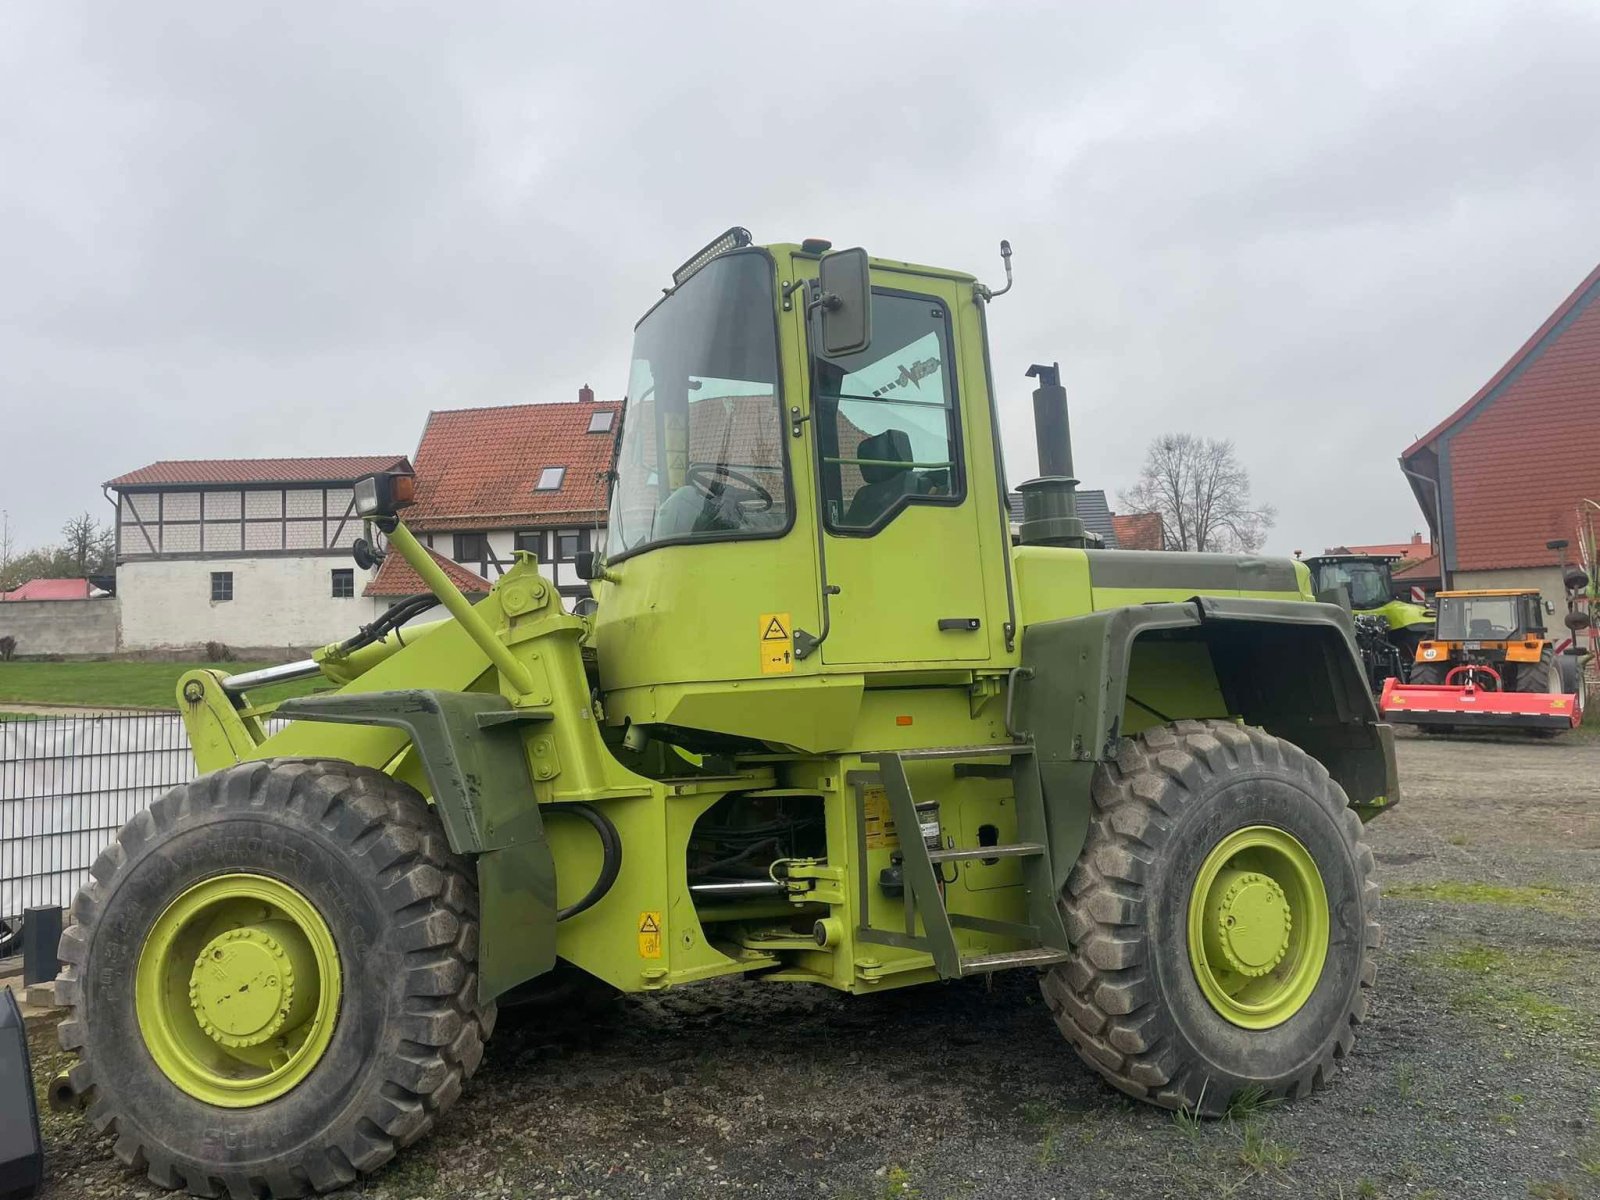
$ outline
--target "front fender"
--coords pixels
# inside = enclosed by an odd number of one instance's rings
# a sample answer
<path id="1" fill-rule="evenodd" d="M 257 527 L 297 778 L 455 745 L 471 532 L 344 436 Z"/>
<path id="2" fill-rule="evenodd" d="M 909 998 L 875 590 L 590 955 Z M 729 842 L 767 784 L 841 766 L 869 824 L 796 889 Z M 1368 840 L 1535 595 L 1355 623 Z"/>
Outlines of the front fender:
<path id="1" fill-rule="evenodd" d="M 276 715 L 302 720 L 394 728 L 406 733 L 422 761 L 432 792 L 432 801 L 453 851 L 474 857 L 478 880 L 480 921 L 478 978 L 480 1000 L 487 1002 L 509 988 L 552 969 L 556 960 L 556 879 L 554 863 L 534 791 L 521 731 L 530 723 L 549 722 L 549 709 L 516 709 L 500 694 L 418 690 L 360 693 L 338 693 L 285 700 Z"/>
<path id="2" fill-rule="evenodd" d="M 1202 644 L 1228 714 L 1293 742 L 1318 759 L 1345 790 L 1356 812 L 1366 820 L 1399 799 L 1392 730 L 1379 717 L 1354 644 L 1351 618 L 1339 606 L 1288 600 L 1197 597 L 1185 602 L 1126 606 L 1027 626 L 1022 639 L 1023 668 L 1015 685 L 1015 729 L 1033 739 L 1052 815 L 1072 829 L 1088 829 L 1088 783 L 1095 765 L 1116 755 L 1127 700 L 1129 670 L 1135 644 L 1147 639 Z M 1166 717 L 1217 716 L 1215 712 L 1173 711 Z M 1070 849 L 1052 839 L 1056 855 Z"/>

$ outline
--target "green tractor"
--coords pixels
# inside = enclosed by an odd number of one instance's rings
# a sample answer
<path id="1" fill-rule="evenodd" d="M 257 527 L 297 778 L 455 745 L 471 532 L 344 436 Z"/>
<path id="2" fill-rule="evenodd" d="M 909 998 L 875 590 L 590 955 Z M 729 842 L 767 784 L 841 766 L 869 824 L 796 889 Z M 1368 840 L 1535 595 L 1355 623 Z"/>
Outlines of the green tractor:
<path id="1" fill-rule="evenodd" d="M 459 593 L 402 522 L 410 479 L 375 475 L 357 485 L 356 507 L 431 589 L 306 662 L 240 673 L 190 671 L 178 691 L 200 774 L 133 818 L 96 862 L 61 943 L 62 1044 L 79 1059 L 54 1092 L 80 1099 L 119 1157 L 161 1186 L 209 1196 L 286 1197 L 346 1186 L 428 1132 L 478 1067 L 500 1006 L 575 974 L 628 994 L 660 992 L 729 977 L 866 994 L 1007 970 L 1034 970 L 1065 1040 L 1118 1090 L 1166 1108 L 1218 1115 L 1236 1094 L 1297 1098 L 1330 1080 L 1350 1051 L 1375 978 L 1378 894 L 1361 826 L 1398 798 L 1392 737 L 1365 688 L 1346 612 L 1314 601 L 1307 571 L 1290 560 L 1089 550 L 1075 508 L 1065 391 L 1053 366 L 1033 369 L 1041 477 L 1021 485 L 1027 512 L 1012 538 L 985 328 L 993 292 L 969 275 L 805 243 L 759 247 L 738 228 L 694 256 L 638 325 L 604 549 L 583 563 L 594 596 L 573 613 L 527 553 L 474 605 Z M 268 684 L 315 674 L 328 689 L 274 705 L 251 700 Z M 400 627 L 435 602 L 448 619 Z"/>
<path id="2" fill-rule="evenodd" d="M 1431 608 L 1413 601 L 1396 598 L 1392 575 L 1392 564 L 1402 559 L 1396 555 L 1327 554 L 1304 560 L 1312 575 L 1314 593 L 1325 598 L 1341 587 L 1346 588 L 1354 615 L 1379 621 L 1398 657 L 1401 682 L 1407 680 L 1420 643 L 1433 636 L 1436 614 Z"/>

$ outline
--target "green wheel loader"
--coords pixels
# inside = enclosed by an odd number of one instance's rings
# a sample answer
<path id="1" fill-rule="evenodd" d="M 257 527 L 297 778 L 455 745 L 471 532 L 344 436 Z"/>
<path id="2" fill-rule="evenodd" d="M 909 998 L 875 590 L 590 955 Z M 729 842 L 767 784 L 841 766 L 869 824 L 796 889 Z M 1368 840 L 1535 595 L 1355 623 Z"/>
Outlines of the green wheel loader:
<path id="1" fill-rule="evenodd" d="M 432 589 L 300 665 L 185 675 L 178 696 L 201 774 L 131 820 L 95 864 L 61 944 L 62 1041 L 80 1059 L 56 1090 L 79 1097 L 120 1158 L 162 1186 L 207 1195 L 288 1197 L 345 1186 L 426 1133 L 474 1073 L 503 1004 L 552 979 L 588 978 L 625 993 L 656 992 L 729 976 L 864 994 L 1016 968 L 1035 971 L 1066 1043 L 1118 1090 L 1169 1108 L 1216 1115 L 1237 1092 L 1300 1097 L 1330 1079 L 1350 1050 L 1374 980 L 1378 897 L 1361 823 L 1398 799 L 1392 740 L 1367 691 L 1344 610 L 1315 602 L 1306 568 L 1284 559 L 1088 550 L 1075 508 L 1065 391 L 1053 365 L 1032 369 L 1041 476 L 1022 485 L 1026 517 L 1011 534 L 985 325 L 995 292 L 968 275 L 809 242 L 759 247 L 736 228 L 689 260 L 638 326 L 603 550 L 582 563 L 593 594 L 570 613 L 534 558 L 522 553 L 485 599 L 467 602 L 403 524 L 410 478 L 374 475 L 357 485 L 356 508 Z M 315 673 L 329 688 L 275 706 L 251 701 L 265 684 Z M 445 619 L 405 624 L 437 604 Z"/>

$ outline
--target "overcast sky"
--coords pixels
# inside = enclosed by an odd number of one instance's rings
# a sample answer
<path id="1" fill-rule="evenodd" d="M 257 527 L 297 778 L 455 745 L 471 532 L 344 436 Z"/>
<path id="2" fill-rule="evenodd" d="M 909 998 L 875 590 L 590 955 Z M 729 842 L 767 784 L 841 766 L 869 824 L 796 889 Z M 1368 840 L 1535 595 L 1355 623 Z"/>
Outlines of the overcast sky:
<path id="1" fill-rule="evenodd" d="M 1152 434 L 1184 430 L 1233 438 L 1262 498 L 1281 511 L 1272 551 L 1403 538 L 1422 521 L 1395 463 L 1400 450 L 1480 387 L 1600 258 L 1600 5 L 1584 3 L 1115 4 L 565 5 L 125 4 L 25 0 L 0 7 L 0 499 L 23 546 L 46 540 L 77 510 L 110 516 L 99 483 L 158 458 L 412 452 L 430 408 L 568 399 L 586 382 L 607 398 L 624 389 L 631 327 L 681 259 L 735 222 L 767 242 L 820 236 L 887 256 L 963 268 L 999 283 L 998 239 L 1014 244 L 1017 286 L 990 315 L 1012 481 L 1034 471 L 1027 364 L 1059 359 L 1072 399 L 1078 474 L 1113 493 L 1131 482 Z"/>

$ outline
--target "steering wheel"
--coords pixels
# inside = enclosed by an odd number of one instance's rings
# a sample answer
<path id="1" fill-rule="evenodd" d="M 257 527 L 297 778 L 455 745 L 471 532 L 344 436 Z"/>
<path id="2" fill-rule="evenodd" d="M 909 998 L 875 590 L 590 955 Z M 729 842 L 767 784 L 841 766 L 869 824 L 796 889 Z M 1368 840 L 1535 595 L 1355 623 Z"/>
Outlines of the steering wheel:
<path id="1" fill-rule="evenodd" d="M 750 504 L 758 505 L 751 511 L 762 512 L 772 509 L 774 501 L 771 493 L 753 478 L 722 463 L 689 465 L 685 479 L 709 499 L 720 501 L 727 499 L 739 506 Z"/>

